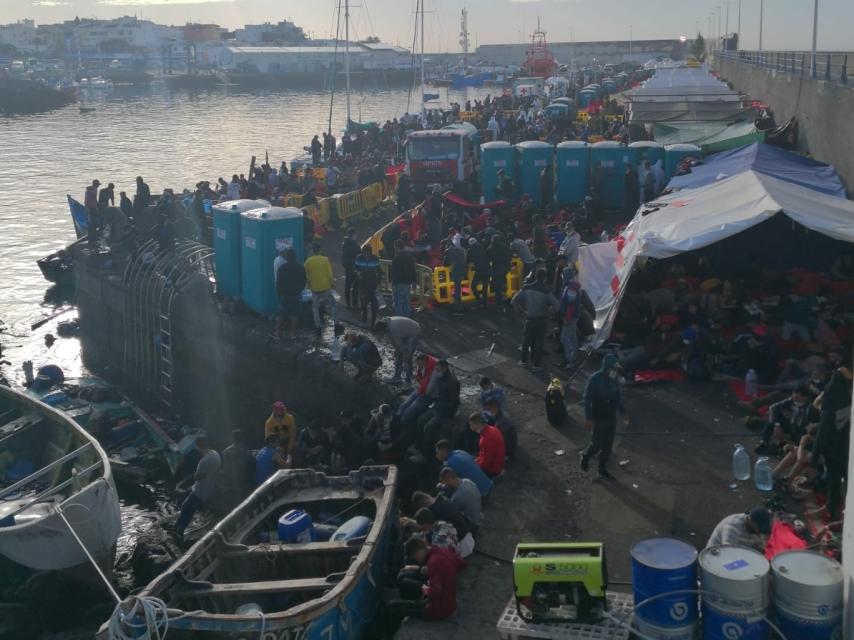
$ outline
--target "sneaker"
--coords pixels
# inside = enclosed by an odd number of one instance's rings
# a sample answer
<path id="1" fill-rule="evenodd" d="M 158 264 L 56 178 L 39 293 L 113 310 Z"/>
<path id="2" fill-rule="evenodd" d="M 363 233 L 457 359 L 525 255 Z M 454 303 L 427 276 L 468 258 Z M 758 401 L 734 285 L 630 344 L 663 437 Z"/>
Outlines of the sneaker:
<path id="1" fill-rule="evenodd" d="M 579 454 L 580 464 L 582 471 L 587 472 L 589 469 L 589 461 L 585 456 L 583 452 Z"/>
<path id="2" fill-rule="evenodd" d="M 606 469 L 600 469 L 598 473 L 599 477 L 600 478 L 606 480 L 615 480 L 615 477 Z"/>
<path id="3" fill-rule="evenodd" d="M 426 462 L 426 458 L 421 454 L 421 451 L 409 456 L 409 461 L 415 464 L 420 464 Z"/>

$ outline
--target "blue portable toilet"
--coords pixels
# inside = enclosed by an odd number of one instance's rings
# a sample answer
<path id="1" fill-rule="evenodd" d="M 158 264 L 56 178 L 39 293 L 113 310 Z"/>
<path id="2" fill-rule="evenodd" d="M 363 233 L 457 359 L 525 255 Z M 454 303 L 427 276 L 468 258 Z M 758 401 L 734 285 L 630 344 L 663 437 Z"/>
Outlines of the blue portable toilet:
<path id="1" fill-rule="evenodd" d="M 577 204 L 583 201 L 588 192 L 589 184 L 590 156 L 590 145 L 582 141 L 565 141 L 556 146 L 557 197 L 558 205 Z"/>
<path id="2" fill-rule="evenodd" d="M 680 163 L 686 156 L 694 156 L 701 157 L 702 153 L 701 148 L 696 145 L 684 143 L 665 145 L 665 173 L 668 178 L 673 177 L 678 169 Z"/>
<path id="3" fill-rule="evenodd" d="M 503 170 L 514 183 L 516 179 L 515 164 L 515 153 L 512 145 L 504 141 L 493 141 L 481 145 L 481 169 L 480 173 L 482 194 L 487 202 L 496 200 L 496 189 L 499 182 L 498 171 Z"/>
<path id="4" fill-rule="evenodd" d="M 274 261 L 279 251 L 293 247 L 300 262 L 304 261 L 303 232 L 303 212 L 295 207 L 265 207 L 244 212 L 241 216 L 241 231 L 242 241 L 241 252 L 243 301 L 248 307 L 262 314 L 273 314 L 278 307 L 273 268 Z"/>
<path id="5" fill-rule="evenodd" d="M 212 207 L 212 213 L 214 232 L 216 284 L 217 293 L 230 298 L 240 297 L 242 288 L 241 281 L 241 243 L 240 226 L 241 214 L 246 211 L 263 207 L 269 207 L 270 203 L 263 200 L 252 200 L 242 199 L 234 201 L 228 201 L 217 204 Z"/>
<path id="6" fill-rule="evenodd" d="M 665 151 L 664 146 L 659 143 L 652 141 L 637 141 L 629 144 L 629 147 L 637 150 L 637 154 L 636 158 L 638 163 L 642 163 L 645 160 L 649 160 L 650 164 L 654 165 L 658 160 L 662 160 L 662 169 L 665 165 Z"/>
<path id="7" fill-rule="evenodd" d="M 580 108 L 584 109 L 588 107 L 591 102 L 595 100 L 597 93 L 595 89 L 586 88 L 578 91 L 578 103 Z"/>
<path id="8" fill-rule="evenodd" d="M 545 168 L 554 164 L 554 147 L 547 143 L 535 140 L 518 143 L 516 147 L 519 180 L 518 184 L 518 192 L 520 196 L 527 194 L 534 203 L 541 206 L 540 175 Z"/>
<path id="9" fill-rule="evenodd" d="M 624 176 L 627 164 L 637 165 L 637 150 L 623 145 L 615 141 L 601 141 L 592 145 L 591 152 L 591 185 L 596 192 L 602 204 L 607 209 L 616 210 L 622 210 L 624 206 Z"/>

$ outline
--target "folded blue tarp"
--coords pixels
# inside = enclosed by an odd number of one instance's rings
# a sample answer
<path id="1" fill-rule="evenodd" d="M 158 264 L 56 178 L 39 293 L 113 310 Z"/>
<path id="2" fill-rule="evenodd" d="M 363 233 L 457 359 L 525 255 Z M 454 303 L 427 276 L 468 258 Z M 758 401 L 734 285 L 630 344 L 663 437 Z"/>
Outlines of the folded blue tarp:
<path id="1" fill-rule="evenodd" d="M 766 144 L 755 143 L 723 152 L 707 157 L 704 165 L 694 167 L 691 173 L 683 176 L 677 176 L 671 179 L 668 186 L 675 189 L 694 189 L 751 170 L 837 197 L 846 198 L 846 192 L 834 167 Z"/>

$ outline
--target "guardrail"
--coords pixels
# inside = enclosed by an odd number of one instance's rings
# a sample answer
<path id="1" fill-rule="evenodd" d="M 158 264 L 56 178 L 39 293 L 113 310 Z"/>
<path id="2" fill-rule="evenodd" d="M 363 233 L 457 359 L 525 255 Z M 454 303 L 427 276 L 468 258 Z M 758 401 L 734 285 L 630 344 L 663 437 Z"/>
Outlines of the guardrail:
<path id="1" fill-rule="evenodd" d="M 817 52 L 814 60 L 811 52 L 797 51 L 716 51 L 713 56 L 722 59 L 772 69 L 781 72 L 820 79 L 845 85 L 849 84 L 848 68 L 849 58 L 854 64 L 854 52 Z"/>

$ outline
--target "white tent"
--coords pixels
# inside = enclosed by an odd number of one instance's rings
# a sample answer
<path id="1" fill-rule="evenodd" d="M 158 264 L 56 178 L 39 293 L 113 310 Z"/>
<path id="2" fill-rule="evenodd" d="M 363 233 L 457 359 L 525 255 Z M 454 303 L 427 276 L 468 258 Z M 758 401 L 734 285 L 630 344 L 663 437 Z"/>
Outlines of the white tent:
<path id="1" fill-rule="evenodd" d="M 666 258 L 705 247 L 744 231 L 771 218 L 781 212 L 805 227 L 834 239 L 854 243 L 854 202 L 820 192 L 753 171 L 747 171 L 697 189 L 680 191 L 642 206 L 624 232 L 622 242 L 599 243 L 582 248 L 580 274 L 582 282 L 597 307 L 597 347 L 609 336 L 626 285 L 638 258 Z"/>

